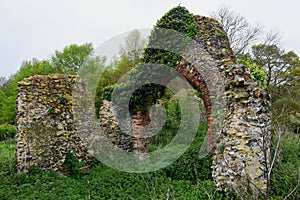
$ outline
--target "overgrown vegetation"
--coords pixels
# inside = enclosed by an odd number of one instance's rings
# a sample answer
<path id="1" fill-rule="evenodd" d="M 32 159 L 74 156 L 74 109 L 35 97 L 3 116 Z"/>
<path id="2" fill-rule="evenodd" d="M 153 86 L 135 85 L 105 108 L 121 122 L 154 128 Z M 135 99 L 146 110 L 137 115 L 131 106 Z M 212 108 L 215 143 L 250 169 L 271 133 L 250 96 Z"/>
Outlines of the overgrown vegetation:
<path id="1" fill-rule="evenodd" d="M 200 159 L 198 155 L 206 130 L 205 124 L 201 124 L 198 134 L 188 151 L 170 166 L 155 172 L 138 174 L 121 172 L 105 166 L 100 163 L 95 164 L 93 168 L 82 171 L 77 171 L 75 161 L 71 158 L 66 162 L 67 166 L 72 168 L 72 172 L 69 176 L 61 175 L 59 173 L 51 171 L 43 171 L 37 168 L 32 167 L 29 174 L 22 173 L 16 175 L 14 165 L 11 171 L 8 166 L 11 161 L 15 162 L 15 157 L 9 158 L 7 145 L 4 141 L 0 143 L 0 161 L 1 165 L 0 172 L 1 177 L 0 182 L 1 199 L 87 199 L 88 195 L 88 180 L 90 183 L 90 191 L 91 199 L 196 199 L 231 199 L 224 194 L 217 192 L 212 179 L 210 166 L 211 160 L 211 156 L 207 156 L 206 158 Z M 13 148 L 9 152 L 14 153 Z"/>
<path id="2" fill-rule="evenodd" d="M 171 165 L 158 171 L 150 173 L 137 174 L 121 172 L 105 166 L 100 163 L 95 163 L 93 168 L 81 171 L 76 170 L 76 165 L 70 165 L 75 167 L 72 173 L 68 176 L 51 171 L 43 171 L 37 168 L 31 168 L 29 174 L 22 173 L 16 175 L 15 168 L 14 140 L 0 142 L 0 187 L 1 199 L 88 199 L 88 180 L 90 183 L 90 191 L 91 199 L 196 199 L 239 199 L 231 192 L 223 193 L 217 192 L 216 188 L 211 177 L 211 156 L 209 155 L 204 158 L 199 159 L 199 152 L 206 130 L 205 124 L 200 124 L 197 136 L 188 150 L 177 160 Z M 295 192 L 291 193 L 299 183 L 299 167 L 300 136 L 292 133 L 282 136 L 280 147 L 281 151 L 275 164 L 271 177 L 272 185 L 270 195 L 270 199 L 282 199 L 290 194 L 289 199 L 299 199 L 299 192 Z M 274 138 L 275 145 L 278 138 Z"/>
<path id="3" fill-rule="evenodd" d="M 185 49 L 182 47 L 188 47 L 189 42 L 188 38 L 191 38 L 196 35 L 197 30 L 197 26 L 193 23 L 194 19 L 194 15 L 185 8 L 181 6 L 177 6 L 172 9 L 168 12 L 160 19 L 157 22 L 150 36 L 149 41 L 148 48 L 145 49 L 145 53 L 143 59 L 144 63 L 153 63 L 164 64 L 170 67 L 173 67 L 177 61 L 181 60 L 182 57 L 174 52 L 184 52 Z M 161 50 L 163 49 L 151 48 L 156 45 L 160 46 L 158 42 L 163 42 L 164 49 L 169 49 L 173 51 Z M 179 32 L 183 34 L 187 38 L 182 38 L 182 41 L 178 42 L 178 38 L 176 33 Z M 176 32 L 164 32 L 167 30 L 172 30 L 176 31 Z M 164 33 L 170 33 L 165 35 Z M 174 41 L 177 41 L 175 45 Z"/>

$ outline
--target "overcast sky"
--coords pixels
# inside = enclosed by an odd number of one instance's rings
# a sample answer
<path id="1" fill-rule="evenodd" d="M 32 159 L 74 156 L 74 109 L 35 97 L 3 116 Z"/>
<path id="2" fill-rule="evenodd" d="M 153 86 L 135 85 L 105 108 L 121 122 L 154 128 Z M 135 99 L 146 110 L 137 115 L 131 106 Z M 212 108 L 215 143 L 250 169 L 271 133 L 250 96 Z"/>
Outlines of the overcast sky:
<path id="1" fill-rule="evenodd" d="M 66 46 L 72 44 L 82 44 L 90 41 L 96 47 L 118 34 L 132 30 L 136 28 L 152 28 L 156 21 L 166 13 L 171 8 L 180 4 L 185 7 L 194 14 L 209 16 L 211 12 L 217 9 L 222 5 L 226 5 L 233 10 L 243 15 L 252 23 L 258 22 L 264 25 L 269 29 L 275 29 L 283 34 L 283 47 L 287 50 L 294 50 L 299 56 L 300 52 L 300 30 L 299 26 L 300 12 L 299 13 L 300 4 L 299 0 L 207 0 L 0 0 L 0 76 L 8 76 L 14 74 L 25 60 L 31 60 L 32 58 L 43 59 L 49 59 L 55 50 L 61 50 Z"/>

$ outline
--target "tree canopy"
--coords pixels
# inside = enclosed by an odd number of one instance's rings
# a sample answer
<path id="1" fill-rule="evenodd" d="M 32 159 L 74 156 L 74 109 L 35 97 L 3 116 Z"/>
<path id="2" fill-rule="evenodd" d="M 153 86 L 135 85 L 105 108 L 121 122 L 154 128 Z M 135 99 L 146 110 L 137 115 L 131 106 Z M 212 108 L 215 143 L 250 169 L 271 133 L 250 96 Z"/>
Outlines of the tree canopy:
<path id="1" fill-rule="evenodd" d="M 93 49 L 92 44 L 77 45 L 73 44 L 64 48 L 62 52 L 56 50 L 51 59 L 41 60 L 33 59 L 30 61 L 24 61 L 22 65 L 18 71 L 7 80 L 5 80 L 5 84 L 0 87 L 0 124 L 5 123 L 14 124 L 16 120 L 15 117 L 15 113 L 17 90 L 17 86 L 18 82 L 33 75 L 37 74 L 41 75 L 62 74 L 73 74 L 78 71 L 85 61 L 94 62 L 100 58 L 88 59 Z"/>

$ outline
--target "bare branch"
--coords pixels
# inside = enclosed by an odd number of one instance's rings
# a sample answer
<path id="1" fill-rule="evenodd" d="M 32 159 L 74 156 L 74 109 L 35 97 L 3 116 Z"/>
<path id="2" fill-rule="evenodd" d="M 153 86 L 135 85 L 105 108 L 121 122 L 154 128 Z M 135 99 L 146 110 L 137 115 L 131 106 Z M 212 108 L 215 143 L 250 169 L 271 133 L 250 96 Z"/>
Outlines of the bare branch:
<path id="1" fill-rule="evenodd" d="M 266 32 L 264 37 L 263 40 L 263 44 L 270 45 L 268 46 L 274 45 L 279 46 L 281 43 L 282 39 L 282 35 L 279 31 L 275 30 L 271 30 L 267 32 Z"/>
<path id="2" fill-rule="evenodd" d="M 252 25 L 250 25 L 244 16 L 235 13 L 227 7 L 223 6 L 216 10 L 218 11 L 212 12 L 211 17 L 212 17 L 219 21 L 222 25 L 225 32 L 226 32 L 231 44 L 231 46 L 236 55 L 239 54 L 245 53 L 245 52 L 250 50 L 250 48 L 259 38 L 263 30 L 263 26 L 258 24 Z"/>
<path id="3" fill-rule="evenodd" d="M 271 173 L 272 170 L 276 159 L 278 155 L 279 149 L 281 138 L 281 132 L 279 132 L 278 136 L 278 140 L 276 145 L 275 152 L 273 157 L 272 162 L 269 169 L 268 173 L 268 177 L 270 177 Z"/>

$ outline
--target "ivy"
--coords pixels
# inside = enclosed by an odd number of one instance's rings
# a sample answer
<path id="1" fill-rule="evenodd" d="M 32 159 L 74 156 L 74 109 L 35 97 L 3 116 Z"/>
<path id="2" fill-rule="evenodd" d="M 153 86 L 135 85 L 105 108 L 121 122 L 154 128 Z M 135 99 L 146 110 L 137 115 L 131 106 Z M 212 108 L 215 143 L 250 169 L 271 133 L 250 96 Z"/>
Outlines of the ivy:
<path id="1" fill-rule="evenodd" d="M 156 42 L 160 42 L 161 38 L 159 37 L 161 36 L 160 31 L 164 29 L 171 29 L 179 32 L 183 34 L 189 38 L 191 38 L 196 35 L 197 30 L 197 26 L 193 23 L 194 21 L 194 17 L 185 7 L 177 6 L 164 15 L 161 19 L 157 21 L 156 25 L 153 30 L 149 39 L 149 47 L 154 46 Z M 183 57 L 172 52 L 167 51 L 159 49 L 150 48 L 146 48 L 143 60 L 146 63 L 154 63 L 165 64 L 172 67 Z M 164 38 L 164 44 L 167 48 L 171 46 L 171 50 L 172 49 L 177 52 L 182 50 L 182 43 L 184 43 L 186 48 L 188 46 L 188 41 L 184 41 L 187 39 L 182 39 L 182 41 L 176 41 L 175 43 L 178 43 L 178 49 L 174 46 L 174 41 L 172 35 L 168 38 Z M 174 38 L 177 40 L 179 38 Z"/>
<path id="2" fill-rule="evenodd" d="M 190 13 L 186 8 L 181 6 L 177 6 L 172 9 L 168 12 L 160 19 L 157 22 L 155 26 L 150 35 L 149 40 L 148 46 L 145 50 L 143 60 L 142 58 L 143 63 L 150 64 L 162 64 L 166 65 L 170 67 L 174 67 L 178 61 L 182 59 L 181 53 L 182 53 L 189 47 L 192 37 L 196 35 L 197 30 L 197 26 L 194 22 L 194 15 Z M 165 92 L 165 87 L 163 86 L 151 83 L 145 83 L 144 86 L 135 91 L 135 92 L 130 100 L 130 107 L 133 113 L 138 110 L 147 113 L 151 105 L 155 104 L 158 98 L 162 97 Z M 145 76 L 154 76 L 152 72 L 151 72 Z M 170 31 L 170 34 L 166 34 L 166 31 Z M 168 52 L 166 49 L 173 50 Z M 157 48 L 163 45 L 161 49 Z M 155 76 L 153 78 L 157 80 Z M 164 74 L 163 70 L 161 73 Z"/>
<path id="3" fill-rule="evenodd" d="M 66 105 L 68 103 L 68 99 L 66 97 L 62 97 L 61 99 L 60 97 L 60 104 Z"/>

